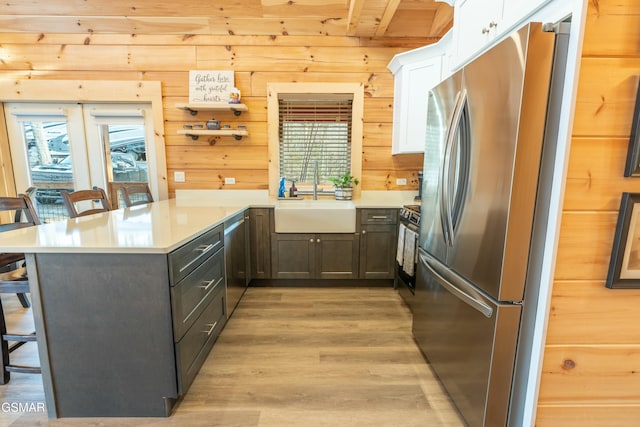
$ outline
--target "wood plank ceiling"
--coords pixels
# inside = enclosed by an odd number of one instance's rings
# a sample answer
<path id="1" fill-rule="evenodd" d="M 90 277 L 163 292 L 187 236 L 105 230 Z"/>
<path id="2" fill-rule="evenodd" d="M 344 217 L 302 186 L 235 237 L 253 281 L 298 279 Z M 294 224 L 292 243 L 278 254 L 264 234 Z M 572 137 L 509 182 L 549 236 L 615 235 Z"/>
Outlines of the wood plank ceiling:
<path id="1" fill-rule="evenodd" d="M 436 0 L 229 0 L 223 1 L 197 0 L 5 0 L 0 10 L 0 32 L 11 33 L 65 33 L 176 34 L 233 35 L 351 36 L 365 38 L 440 38 L 451 27 L 453 19 L 453 7 Z"/>

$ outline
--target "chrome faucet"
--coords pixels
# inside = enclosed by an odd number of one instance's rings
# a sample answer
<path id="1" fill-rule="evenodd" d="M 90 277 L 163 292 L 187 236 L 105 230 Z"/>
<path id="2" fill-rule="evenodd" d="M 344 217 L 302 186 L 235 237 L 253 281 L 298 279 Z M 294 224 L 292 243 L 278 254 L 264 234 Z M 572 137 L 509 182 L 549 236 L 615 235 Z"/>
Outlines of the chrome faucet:
<path id="1" fill-rule="evenodd" d="M 318 171 L 318 163 L 316 160 L 314 169 L 313 186 L 313 200 L 317 200 L 318 196 L 317 193 L 319 180 Z"/>

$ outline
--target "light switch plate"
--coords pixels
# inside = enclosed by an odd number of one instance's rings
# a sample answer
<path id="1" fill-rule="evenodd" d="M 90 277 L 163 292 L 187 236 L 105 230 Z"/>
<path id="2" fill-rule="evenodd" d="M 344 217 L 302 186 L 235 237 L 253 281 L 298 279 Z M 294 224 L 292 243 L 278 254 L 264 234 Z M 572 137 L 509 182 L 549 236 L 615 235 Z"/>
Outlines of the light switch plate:
<path id="1" fill-rule="evenodd" d="M 396 181 L 396 185 L 407 185 L 407 181 L 406 178 L 397 178 Z"/>
<path id="2" fill-rule="evenodd" d="M 232 185 L 235 184 L 235 178 L 233 177 L 225 177 L 224 182 L 226 184 Z"/>
<path id="3" fill-rule="evenodd" d="M 175 182 L 185 182 L 185 172 L 183 171 L 177 171 L 175 172 L 174 173 L 174 178 Z"/>

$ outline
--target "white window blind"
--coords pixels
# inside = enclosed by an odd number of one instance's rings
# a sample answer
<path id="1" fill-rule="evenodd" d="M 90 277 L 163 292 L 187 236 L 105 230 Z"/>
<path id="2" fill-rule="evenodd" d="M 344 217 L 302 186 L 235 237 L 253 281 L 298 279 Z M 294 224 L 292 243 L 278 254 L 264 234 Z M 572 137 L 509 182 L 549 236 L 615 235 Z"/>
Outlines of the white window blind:
<path id="1" fill-rule="evenodd" d="M 328 183 L 327 178 L 344 174 L 351 166 L 351 139 L 353 94 L 279 94 L 279 164 L 280 176 L 284 176 L 287 180 L 303 184 L 312 184 L 315 165 L 318 165 L 320 183 Z"/>

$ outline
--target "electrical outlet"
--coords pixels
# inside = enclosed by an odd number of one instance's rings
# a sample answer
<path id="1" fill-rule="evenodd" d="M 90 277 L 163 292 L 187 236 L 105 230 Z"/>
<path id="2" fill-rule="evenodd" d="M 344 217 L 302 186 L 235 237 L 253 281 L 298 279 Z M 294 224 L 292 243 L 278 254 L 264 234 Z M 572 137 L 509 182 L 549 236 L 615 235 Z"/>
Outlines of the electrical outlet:
<path id="1" fill-rule="evenodd" d="M 226 184 L 232 185 L 235 184 L 235 178 L 233 177 L 225 177 L 224 182 Z"/>
<path id="2" fill-rule="evenodd" d="M 407 185 L 407 181 L 406 178 L 397 178 L 396 180 L 396 184 L 400 186 L 402 186 Z"/>
<path id="3" fill-rule="evenodd" d="M 185 182 L 185 172 L 181 171 L 177 171 L 175 172 L 174 173 L 174 178 L 175 182 Z"/>

